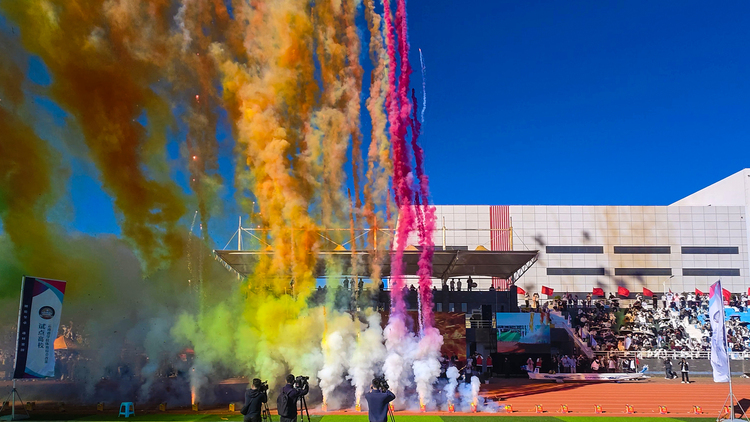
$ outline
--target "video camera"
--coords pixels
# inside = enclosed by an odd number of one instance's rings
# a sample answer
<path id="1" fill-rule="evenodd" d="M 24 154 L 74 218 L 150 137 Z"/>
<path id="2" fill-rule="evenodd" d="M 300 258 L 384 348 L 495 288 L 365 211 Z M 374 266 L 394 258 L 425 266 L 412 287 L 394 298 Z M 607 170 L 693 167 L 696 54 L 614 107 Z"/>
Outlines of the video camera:
<path id="1" fill-rule="evenodd" d="M 269 389 L 268 382 L 269 381 L 263 381 L 258 389 L 259 392 L 264 393 Z"/>
<path id="2" fill-rule="evenodd" d="M 384 375 L 374 378 L 373 383 L 373 387 L 383 392 L 385 392 L 389 390 L 389 385 L 387 381 L 386 380 Z"/>
<path id="3" fill-rule="evenodd" d="M 309 384 L 309 377 L 307 376 L 297 376 L 295 380 L 294 387 L 294 388 L 298 389 L 302 389 L 303 388 Z"/>

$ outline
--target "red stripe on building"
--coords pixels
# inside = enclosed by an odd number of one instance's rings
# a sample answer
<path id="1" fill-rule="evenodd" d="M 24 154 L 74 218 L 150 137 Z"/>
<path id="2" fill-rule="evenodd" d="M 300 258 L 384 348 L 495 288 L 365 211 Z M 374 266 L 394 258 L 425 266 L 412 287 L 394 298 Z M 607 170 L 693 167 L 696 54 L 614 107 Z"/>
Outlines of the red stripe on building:
<path id="1" fill-rule="evenodd" d="M 490 249 L 493 251 L 506 251 L 511 250 L 511 240 L 509 206 L 490 206 Z M 510 280 L 497 278 L 492 278 L 492 285 L 498 290 L 507 291 L 511 285 Z"/>

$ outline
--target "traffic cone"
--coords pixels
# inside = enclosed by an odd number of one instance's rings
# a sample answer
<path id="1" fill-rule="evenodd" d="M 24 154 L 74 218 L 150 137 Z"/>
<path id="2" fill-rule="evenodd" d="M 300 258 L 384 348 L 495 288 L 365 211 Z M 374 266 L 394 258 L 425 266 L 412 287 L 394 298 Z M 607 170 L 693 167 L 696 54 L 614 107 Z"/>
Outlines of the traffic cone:
<path id="1" fill-rule="evenodd" d="M 628 414 L 634 414 L 635 412 L 633 406 L 629 405 L 626 405 L 624 414 L 625 413 Z"/>
<path id="2" fill-rule="evenodd" d="M 539 404 L 535 406 L 535 413 L 544 413 L 543 408 L 544 407 L 540 404 Z"/>
<path id="3" fill-rule="evenodd" d="M 569 413 L 569 410 L 567 405 L 563 404 L 561 404 L 558 412 L 561 413 Z"/>
<path id="4" fill-rule="evenodd" d="M 668 414 L 668 411 L 666 406 L 659 406 L 659 414 Z"/>
<path id="5" fill-rule="evenodd" d="M 603 413 L 602 408 L 600 405 L 595 405 L 595 413 L 597 414 L 601 414 Z"/>

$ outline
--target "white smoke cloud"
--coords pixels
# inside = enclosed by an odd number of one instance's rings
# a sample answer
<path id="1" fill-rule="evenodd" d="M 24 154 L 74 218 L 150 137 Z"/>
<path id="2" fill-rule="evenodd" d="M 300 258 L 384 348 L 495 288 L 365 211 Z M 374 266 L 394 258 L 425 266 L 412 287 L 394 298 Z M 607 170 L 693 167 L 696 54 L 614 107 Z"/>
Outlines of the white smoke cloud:
<path id="1" fill-rule="evenodd" d="M 349 371 L 349 378 L 355 387 L 355 400 L 359 401 L 375 375 L 375 370 L 381 366 L 385 359 L 387 351 L 383 343 L 383 331 L 380 324 L 380 315 L 374 311 L 367 317 L 368 327 L 360 334 L 351 359 Z"/>
<path id="2" fill-rule="evenodd" d="M 439 330 L 433 327 L 428 327 L 424 329 L 424 336 L 419 340 L 416 358 L 413 364 L 413 370 L 420 403 L 431 409 L 435 407 L 435 401 L 433 397 L 434 385 L 441 372 L 440 357 L 440 352 L 443 342 L 443 337 L 440 335 Z"/>

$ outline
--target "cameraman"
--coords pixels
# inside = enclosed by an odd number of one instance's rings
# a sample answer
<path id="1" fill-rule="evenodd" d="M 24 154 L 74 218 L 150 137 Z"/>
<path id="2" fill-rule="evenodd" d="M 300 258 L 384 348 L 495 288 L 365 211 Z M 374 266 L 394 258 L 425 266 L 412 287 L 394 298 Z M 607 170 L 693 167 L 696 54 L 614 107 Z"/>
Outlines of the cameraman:
<path id="1" fill-rule="evenodd" d="M 305 396 L 309 391 L 309 384 L 306 379 L 301 379 L 300 382 L 296 382 L 295 375 L 289 374 L 286 378 L 287 384 L 283 387 L 279 396 L 277 399 L 277 411 L 280 418 L 280 422 L 297 422 L 297 402 L 299 398 Z"/>
<path id="2" fill-rule="evenodd" d="M 245 394 L 245 402 L 241 412 L 244 416 L 244 422 L 261 422 L 261 411 L 263 403 L 267 403 L 267 387 L 262 384 L 260 379 L 255 378 L 250 385 L 250 387 Z"/>
<path id="3" fill-rule="evenodd" d="M 368 414 L 370 422 L 387 422 L 388 416 L 388 403 L 394 400 L 395 396 L 379 378 L 375 378 L 372 383 L 371 389 L 368 393 L 364 394 L 368 404 Z"/>

